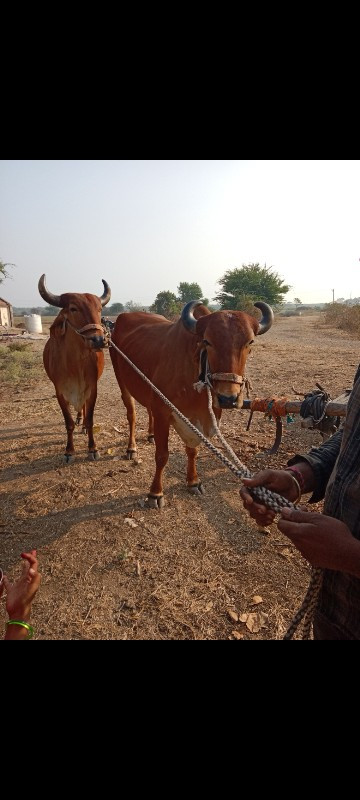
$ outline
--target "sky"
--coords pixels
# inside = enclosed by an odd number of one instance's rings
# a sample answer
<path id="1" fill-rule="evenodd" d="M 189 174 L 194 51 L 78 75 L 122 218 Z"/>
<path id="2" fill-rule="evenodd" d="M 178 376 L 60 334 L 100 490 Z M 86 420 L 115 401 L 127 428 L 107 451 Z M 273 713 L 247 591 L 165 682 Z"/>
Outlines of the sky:
<path id="1" fill-rule="evenodd" d="M 331 302 L 333 298 L 360 297 L 360 160 L 25 160 L 1 160 L 0 165 L 0 260 L 17 265 L 8 270 L 11 276 L 0 284 L 0 295 L 15 306 L 35 307 L 45 305 L 37 290 L 38 278 L 45 272 L 47 287 L 52 293 L 85 292 L 102 295 L 102 277 L 109 283 L 112 293 L 111 302 L 132 302 L 149 306 L 161 290 L 176 293 L 180 282 L 199 283 L 204 296 L 212 301 L 221 288 L 217 282 L 228 270 L 252 263 L 269 266 L 291 288 L 285 298 L 288 303 L 299 297 L 302 303 Z"/>

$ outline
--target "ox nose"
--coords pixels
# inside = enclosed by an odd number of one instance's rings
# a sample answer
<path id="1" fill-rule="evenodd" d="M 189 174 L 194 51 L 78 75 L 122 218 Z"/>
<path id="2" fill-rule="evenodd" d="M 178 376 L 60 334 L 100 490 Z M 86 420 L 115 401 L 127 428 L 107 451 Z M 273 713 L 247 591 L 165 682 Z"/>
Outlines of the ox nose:
<path id="1" fill-rule="evenodd" d="M 91 336 L 92 347 L 96 349 L 99 349 L 104 347 L 105 345 L 105 341 L 103 336 L 101 335 L 96 335 L 92 337 Z"/>
<path id="2" fill-rule="evenodd" d="M 217 395 L 218 403 L 219 401 L 219 406 L 222 408 L 232 408 L 236 407 L 238 398 L 238 395 Z"/>

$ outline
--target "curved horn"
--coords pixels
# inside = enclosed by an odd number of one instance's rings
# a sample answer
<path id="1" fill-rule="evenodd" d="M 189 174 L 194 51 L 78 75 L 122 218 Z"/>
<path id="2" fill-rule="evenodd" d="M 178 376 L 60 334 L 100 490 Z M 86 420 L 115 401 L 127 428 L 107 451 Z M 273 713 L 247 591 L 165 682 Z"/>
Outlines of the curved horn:
<path id="1" fill-rule="evenodd" d="M 197 306 L 203 303 L 199 300 L 192 300 L 187 303 L 184 307 L 181 314 L 181 319 L 186 329 L 190 332 L 194 334 L 196 333 L 196 325 L 197 321 L 193 315 L 193 309 Z"/>
<path id="2" fill-rule="evenodd" d="M 254 306 L 259 308 L 263 315 L 259 323 L 259 329 L 257 335 L 260 335 L 268 331 L 272 324 L 274 319 L 274 315 L 271 307 L 267 303 L 260 301 L 254 303 Z"/>
<path id="3" fill-rule="evenodd" d="M 45 282 L 45 274 L 43 274 L 39 280 L 38 285 L 38 289 L 41 296 L 48 304 L 54 306 L 62 308 L 61 300 L 61 296 L 54 295 L 47 290 Z"/>
<path id="4" fill-rule="evenodd" d="M 108 303 L 111 297 L 111 291 L 109 286 L 106 281 L 102 278 L 102 282 L 104 286 L 104 291 L 103 295 L 99 298 L 103 307 L 104 306 Z"/>

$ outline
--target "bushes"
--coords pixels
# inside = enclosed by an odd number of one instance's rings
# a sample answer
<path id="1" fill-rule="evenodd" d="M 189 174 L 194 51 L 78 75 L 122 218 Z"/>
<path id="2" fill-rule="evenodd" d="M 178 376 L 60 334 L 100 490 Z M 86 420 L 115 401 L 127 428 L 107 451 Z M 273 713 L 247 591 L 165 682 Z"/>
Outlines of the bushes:
<path id="1" fill-rule="evenodd" d="M 40 352 L 34 352 L 29 345 L 24 342 L 13 342 L 8 345 L 0 345 L 0 383 L 20 383 L 36 377 L 40 374 L 41 368 L 42 357 Z"/>
<path id="2" fill-rule="evenodd" d="M 332 304 L 328 304 L 325 309 L 325 323 L 333 325 L 352 334 L 360 338 L 360 304 L 350 306 L 339 303 L 334 303 Z"/>

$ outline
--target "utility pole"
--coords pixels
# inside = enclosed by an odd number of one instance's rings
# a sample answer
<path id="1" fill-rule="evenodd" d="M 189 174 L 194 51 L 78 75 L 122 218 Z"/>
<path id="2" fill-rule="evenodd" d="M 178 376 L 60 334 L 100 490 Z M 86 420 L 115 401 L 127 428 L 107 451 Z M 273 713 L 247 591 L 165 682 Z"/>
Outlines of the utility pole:
<path id="1" fill-rule="evenodd" d="M 334 289 L 330 290 L 332 291 L 332 295 L 333 297 L 332 301 L 334 304 Z"/>

